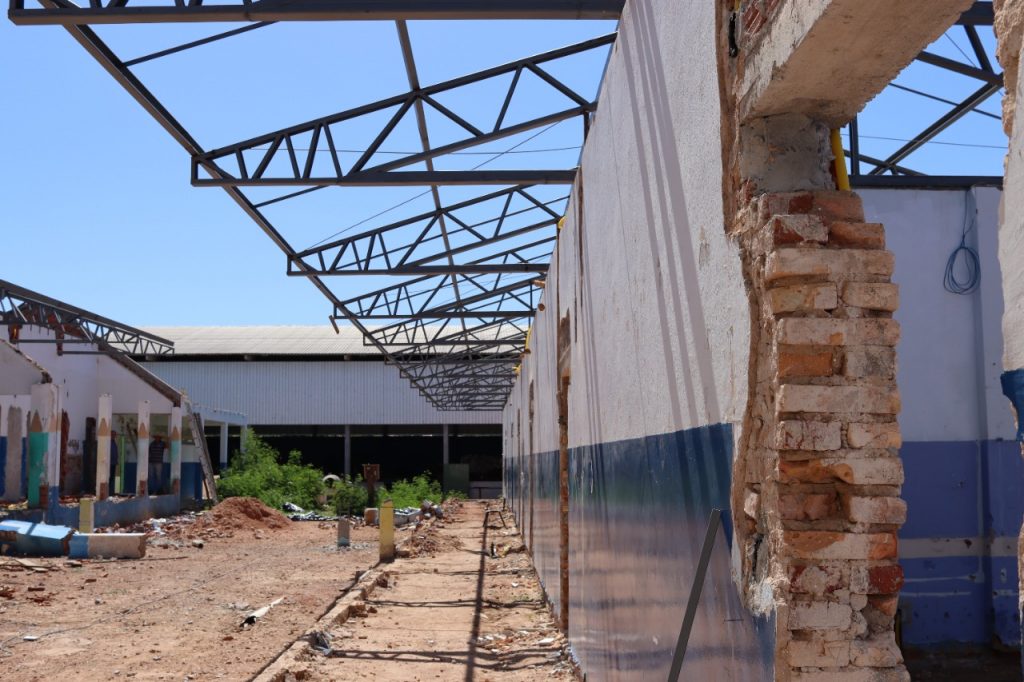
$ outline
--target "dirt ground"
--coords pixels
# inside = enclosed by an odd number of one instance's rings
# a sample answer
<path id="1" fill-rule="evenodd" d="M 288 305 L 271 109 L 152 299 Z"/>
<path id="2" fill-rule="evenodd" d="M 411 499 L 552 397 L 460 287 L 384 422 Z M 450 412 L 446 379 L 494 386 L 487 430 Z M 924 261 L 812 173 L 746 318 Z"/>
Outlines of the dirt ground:
<path id="1" fill-rule="evenodd" d="M 355 527 L 350 550 L 336 550 L 334 523 L 291 522 L 239 502 L 234 514 L 206 514 L 199 522 L 167 523 L 149 538 L 146 558 L 137 560 L 30 559 L 36 570 L 10 557 L 0 557 L 0 678 L 6 682 L 122 680 L 332 680 L 525 682 L 529 680 L 576 679 L 563 640 L 545 604 L 537 577 L 509 516 L 505 528 L 496 514 L 484 528 L 485 502 L 465 502 L 452 505 L 445 520 L 397 531 L 401 555 L 395 563 L 373 569 L 388 575 L 345 623 L 329 622 L 322 631 L 330 638 L 329 656 L 308 648 L 304 636 L 352 588 L 359 576 L 378 563 L 377 528 Z M 247 613 L 284 598 L 251 627 L 240 627 Z M 272 673 L 284 666 L 284 676 Z"/>
<path id="2" fill-rule="evenodd" d="M 505 529 L 496 515 L 491 515 L 489 528 L 484 527 L 485 502 L 465 502 L 441 523 L 413 535 L 413 549 L 420 548 L 420 554 L 396 560 L 388 569 L 387 586 L 377 588 L 355 611 L 356 615 L 340 624 L 323 623 L 332 651 L 328 656 L 308 650 L 282 674 L 272 676 L 274 682 L 344 680 L 367 680 L 386 682 L 435 680 L 452 681 L 522 682 L 534 680 L 572 680 L 577 679 L 567 656 L 565 639 L 558 631 L 545 602 L 528 554 L 522 551 L 522 540 L 507 516 Z"/>
<path id="3" fill-rule="evenodd" d="M 289 521 L 280 529 L 253 524 L 234 524 L 234 528 L 212 525 L 202 532 L 176 533 L 172 539 L 151 538 L 146 558 L 140 560 L 72 562 L 66 559 L 32 559 L 51 570 L 40 572 L 25 569 L 10 558 L 0 556 L 0 676 L 5 682 L 115 680 L 245 680 L 254 676 L 323 614 L 362 572 L 378 562 L 377 530 L 360 527 L 353 531 L 353 548 L 337 551 L 334 524 Z M 252 628 L 239 627 L 247 613 L 282 597 L 282 601 Z"/>

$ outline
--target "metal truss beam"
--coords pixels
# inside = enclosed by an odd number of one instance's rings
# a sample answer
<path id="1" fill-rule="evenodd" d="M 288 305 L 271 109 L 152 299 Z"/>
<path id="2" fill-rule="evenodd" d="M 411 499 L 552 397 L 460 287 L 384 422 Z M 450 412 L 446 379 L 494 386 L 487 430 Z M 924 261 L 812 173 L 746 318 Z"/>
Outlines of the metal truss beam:
<path id="1" fill-rule="evenodd" d="M 173 342 L 163 338 L 68 304 L 0 279 L 0 325 L 9 327 L 29 324 L 48 328 L 56 332 L 56 340 L 28 340 L 20 342 L 37 343 L 95 344 L 101 347 L 105 346 L 132 355 L 167 355 L 173 353 Z"/>
<path id="2" fill-rule="evenodd" d="M 525 315 L 518 319 L 485 320 L 473 326 L 467 326 L 465 318 L 458 318 L 433 324 L 423 320 L 408 321 L 387 327 L 370 330 L 375 342 L 385 345 L 403 347 L 451 343 L 465 343 L 468 338 L 472 343 L 485 342 L 498 342 L 505 343 L 508 334 L 525 339 L 532 316 Z M 457 332 L 452 331 L 453 326 L 459 328 Z M 483 332 L 492 332 L 485 335 L 481 336 Z"/>
<path id="3" fill-rule="evenodd" d="M 304 272 L 314 272 L 320 275 L 349 274 L 387 274 L 428 273 L 423 268 L 434 262 L 548 228 L 554 231 L 561 214 L 551 208 L 551 204 L 565 205 L 568 195 L 543 203 L 528 192 L 529 188 L 520 186 L 494 192 L 469 200 L 438 208 L 432 211 L 299 252 L 294 259 L 305 262 Z M 472 269 L 464 264 L 454 271 L 477 272 L 513 272 L 546 271 L 546 264 L 481 265 Z M 494 207 L 494 216 L 483 221 L 462 218 L 462 212 L 486 210 Z M 452 237 L 459 238 L 460 245 L 452 248 L 448 243 Z M 447 227 L 442 221 L 442 217 L 455 225 Z M 513 201 L 525 202 L 525 206 L 514 206 Z"/>
<path id="4" fill-rule="evenodd" d="M 517 171 L 415 171 L 389 172 L 448 154 L 577 117 L 584 117 L 596 110 L 596 101 L 587 99 L 543 69 L 543 64 L 613 44 L 617 36 L 613 33 L 422 88 L 413 80 L 409 92 L 286 128 L 194 156 L 192 160 L 192 183 L 197 186 L 326 185 L 374 185 L 543 184 L 572 183 L 575 170 Z M 421 111 L 427 106 L 466 132 L 461 139 L 383 162 L 373 162 L 384 142 L 411 111 L 422 120 Z M 511 74 L 501 109 L 490 129 L 479 129 L 435 98 L 460 88 Z M 524 73 L 530 73 L 549 85 L 551 92 L 573 103 L 568 107 L 513 124 L 507 123 L 507 113 Z M 339 131 L 332 132 L 332 126 L 380 112 L 391 113 L 387 121 L 358 159 L 346 168 L 335 144 Z M 200 168 L 211 174 L 209 178 L 200 176 Z M 318 153 L 324 162 L 317 166 Z M 227 163 L 233 164 L 231 171 L 224 167 Z"/>
<path id="5" fill-rule="evenodd" d="M 904 160 L 965 116 L 973 112 L 994 118 L 1000 118 L 978 107 L 1003 88 L 1004 75 L 995 71 L 975 26 L 992 24 L 992 2 L 976 2 L 957 22 L 962 26 L 978 64 L 967 63 L 968 58 L 965 54 L 963 62 L 923 50 L 917 57 L 917 61 L 980 81 L 981 86 L 961 101 L 950 100 L 894 83 L 892 87 L 923 97 L 950 105 L 951 109 L 884 159 L 874 158 L 861 153 L 859 127 L 856 117 L 850 122 L 849 131 L 850 141 L 848 155 L 851 161 L 851 184 L 860 187 L 960 187 L 970 180 L 989 185 L 1002 180 L 991 177 L 967 178 L 960 176 L 930 176 L 902 165 Z M 866 175 L 860 173 L 861 162 L 874 166 Z"/>
<path id="6" fill-rule="evenodd" d="M 962 14 L 957 23 L 961 25 L 970 26 L 992 26 L 994 22 L 994 10 L 992 1 L 980 1 L 974 3 L 969 9 Z"/>
<path id="7" fill-rule="evenodd" d="M 85 7 L 64 0 L 49 8 L 26 7 L 25 0 L 10 0 L 9 17 L 14 24 L 27 25 L 52 24 L 115 24 L 138 23 L 286 21 L 373 20 L 461 20 L 522 19 L 550 20 L 563 19 L 619 19 L 625 0 L 297 0 L 222 0 L 215 2 L 168 0 L 148 0 L 144 2 L 133 0 L 95 0 Z"/>
<path id="8" fill-rule="evenodd" d="M 575 181 L 576 169 L 563 170 L 427 171 L 365 172 L 338 178 L 246 178 L 240 179 L 227 175 L 216 178 L 203 178 L 193 175 L 192 185 L 198 187 L 289 186 L 348 186 L 371 187 L 430 186 L 471 186 L 482 185 L 499 186 L 525 184 L 540 185 L 570 185 Z"/>
<path id="9" fill-rule="evenodd" d="M 532 313 L 539 301 L 543 278 L 515 276 L 490 276 L 482 277 L 466 273 L 449 276 L 424 276 L 346 300 L 342 303 L 351 314 L 361 319 L 435 319 L 451 317 L 499 317 L 505 315 L 487 315 L 485 311 L 492 310 L 498 313 Z M 447 298 L 453 278 L 467 287 L 467 292 L 459 299 Z"/>

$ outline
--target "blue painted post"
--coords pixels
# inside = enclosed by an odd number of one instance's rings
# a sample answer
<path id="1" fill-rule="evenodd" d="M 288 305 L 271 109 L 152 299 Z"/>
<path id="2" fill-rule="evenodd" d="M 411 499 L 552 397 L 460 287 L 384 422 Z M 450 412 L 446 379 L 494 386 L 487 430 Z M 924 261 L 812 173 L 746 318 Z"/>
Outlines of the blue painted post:
<path id="1" fill-rule="evenodd" d="M 181 435 L 182 415 L 180 407 L 172 407 L 169 428 L 170 470 L 170 493 L 176 496 L 180 496 L 181 462 Z"/>

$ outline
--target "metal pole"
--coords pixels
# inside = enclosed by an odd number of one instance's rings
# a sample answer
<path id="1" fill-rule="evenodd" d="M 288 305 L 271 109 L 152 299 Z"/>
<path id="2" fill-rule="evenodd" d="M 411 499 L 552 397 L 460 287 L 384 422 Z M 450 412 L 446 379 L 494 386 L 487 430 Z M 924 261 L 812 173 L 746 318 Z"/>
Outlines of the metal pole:
<path id="1" fill-rule="evenodd" d="M 345 425 L 344 430 L 344 474 L 346 478 L 351 477 L 351 425 Z"/>

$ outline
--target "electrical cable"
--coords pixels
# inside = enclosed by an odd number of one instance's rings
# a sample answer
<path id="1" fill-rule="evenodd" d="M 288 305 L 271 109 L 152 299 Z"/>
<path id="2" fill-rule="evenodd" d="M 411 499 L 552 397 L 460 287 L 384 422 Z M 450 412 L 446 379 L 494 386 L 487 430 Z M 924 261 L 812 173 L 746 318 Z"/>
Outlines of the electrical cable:
<path id="1" fill-rule="evenodd" d="M 980 259 L 976 250 L 967 244 L 967 238 L 971 231 L 977 229 L 977 205 L 974 188 L 966 190 L 964 216 L 960 244 L 953 251 L 948 258 L 945 270 L 943 284 L 944 288 L 951 293 L 962 295 L 967 295 L 976 290 L 980 283 L 981 273 Z M 958 262 L 963 264 L 959 267 L 962 274 L 958 275 Z"/>
<path id="2" fill-rule="evenodd" d="M 307 249 L 315 248 L 364 224 L 431 193 L 431 189 L 421 193 L 349 226 L 311 245 Z M 561 121 L 551 124 L 509 148 L 474 166 L 471 170 L 477 170 L 501 157 L 513 152 L 520 147 L 538 137 L 558 125 Z"/>

